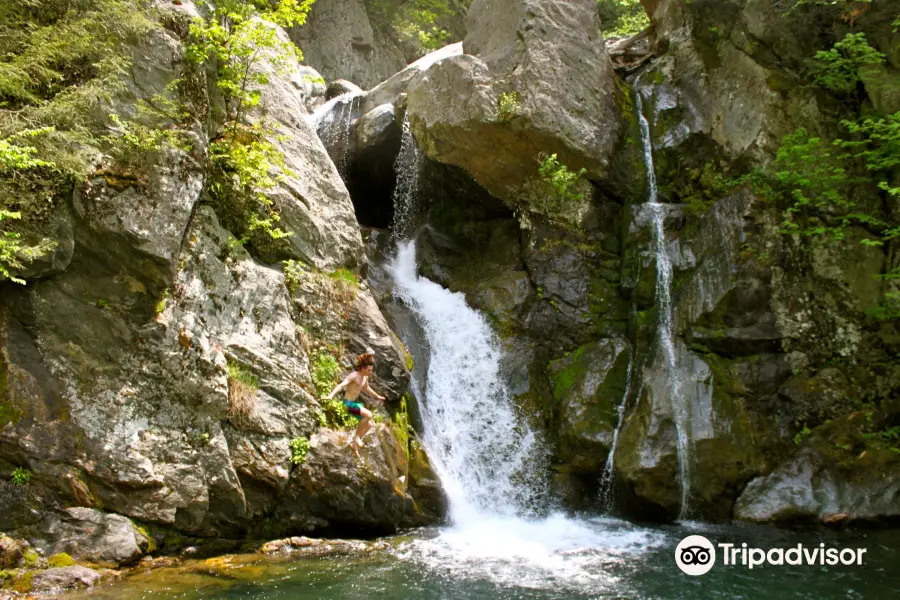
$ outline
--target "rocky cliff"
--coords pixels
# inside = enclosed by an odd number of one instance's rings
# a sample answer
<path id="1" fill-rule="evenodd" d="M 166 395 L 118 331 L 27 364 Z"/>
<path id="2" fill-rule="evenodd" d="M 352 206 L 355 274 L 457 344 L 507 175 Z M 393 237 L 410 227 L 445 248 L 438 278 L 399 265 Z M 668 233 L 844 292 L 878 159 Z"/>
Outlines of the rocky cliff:
<path id="1" fill-rule="evenodd" d="M 188 22 L 208 15 L 189 3 L 159 3 L 153 32 L 132 45 L 132 75 L 88 125 L 109 134 L 108 112 L 129 116 L 144 102 L 172 93 L 186 111 L 169 125 L 180 141 L 129 161 L 99 145 L 86 176 L 57 196 L 32 232 L 56 245 L 15 273 L 28 284 L 0 284 L 0 530 L 27 538 L 46 553 L 68 552 L 91 563 L 127 564 L 156 546 L 169 549 L 213 538 L 275 537 L 310 532 L 374 535 L 439 519 L 444 505 L 439 485 L 407 423 L 416 421 L 415 399 L 406 395 L 412 363 L 381 310 L 404 332 L 415 326 L 379 268 L 369 269 L 359 225 L 383 229 L 395 223 L 394 189 L 415 190 L 407 233 L 417 237 L 420 272 L 465 297 L 490 319 L 505 348 L 505 377 L 522 413 L 540 432 L 554 459 L 546 479 L 563 505 L 582 510 L 609 508 L 642 518 L 807 522 L 892 521 L 900 515 L 898 368 L 894 273 L 897 167 L 892 128 L 900 39 L 889 3 L 876 1 L 860 13 L 838 6 L 803 5 L 788 11 L 772 0 L 648 2 L 650 54 L 626 65 L 611 63 L 594 0 L 473 0 L 457 33 L 464 39 L 410 63 L 371 25 L 372 6 L 317 0 L 308 22 L 290 31 L 326 79 L 349 78 L 371 90 L 321 108 L 317 122 L 340 122 L 347 165 L 340 174 L 307 114 L 325 95 L 317 71 L 268 57 L 247 73 L 261 87 L 235 111 L 213 62 L 196 58 Z M 393 401 L 378 412 L 377 439 L 358 461 L 346 447 L 342 412 L 320 398 L 354 354 L 371 345 L 380 357 L 375 381 Z M 868 58 L 841 89 L 827 63 L 859 56 L 859 38 L 865 35 Z M 77 532 L 100 527 L 115 544 L 83 547 Z M 841 139 L 856 162 L 848 166 L 819 142 Z M 260 182 L 246 165 L 262 157 L 278 174 Z M 259 35 L 273 47 L 289 44 L 283 29 Z M 224 168 L 220 154 L 233 143 L 257 153 L 231 154 Z M 372 231 L 369 250 L 384 253 L 386 235 Z M 646 157 L 640 116 L 646 117 L 651 161 Z M 654 181 L 660 206 L 647 204 Z"/>
<path id="2" fill-rule="evenodd" d="M 256 106 L 243 117 L 248 124 L 264 122 L 283 173 L 265 189 L 261 206 L 271 206 L 287 236 L 267 244 L 253 229 L 232 228 L 240 213 L 224 201 L 212 153 L 225 125 L 214 109 L 223 102 L 212 65 L 188 61 L 188 24 L 202 15 L 190 2 L 158 3 L 150 34 L 136 44 L 129 82 L 100 112 L 127 115 L 135 106 L 173 90 L 186 115 L 176 126 L 190 142 L 145 150 L 138 163 L 124 163 L 115 155 L 97 154 L 88 177 L 72 186 L 70 195 L 56 198 L 45 228 L 56 245 L 52 260 L 36 261 L 20 274 L 26 285 L 6 281 L 0 290 L 0 531 L 29 539 L 46 553 L 68 552 L 77 560 L 112 566 L 128 564 L 154 548 L 175 550 L 188 544 L 316 532 L 372 535 L 441 519 L 440 495 L 424 454 L 411 437 L 407 414 L 409 371 L 405 348 L 388 326 L 362 279 L 367 262 L 349 193 L 306 116 L 310 90 L 297 64 L 281 65 L 267 59 L 251 66 L 263 81 Z M 379 357 L 373 386 L 389 398 L 359 460 L 346 446 L 352 418 L 321 398 L 349 367 L 354 354 L 373 347 Z M 275 27 L 273 40 L 288 45 L 286 33 Z M 239 174 L 224 181 L 240 190 Z M 87 539 L 98 527 L 110 535 Z M 426 501 L 414 491 L 424 482 Z M 90 125 L 103 130 L 105 115 Z"/>
<path id="3" fill-rule="evenodd" d="M 507 348 L 508 378 L 524 414 L 541 427 L 556 456 L 552 477 L 557 492 L 573 507 L 598 509 L 603 498 L 642 517 L 772 520 L 891 520 L 899 511 L 896 451 L 889 441 L 897 425 L 895 324 L 882 312 L 893 288 L 879 276 L 895 267 L 893 245 L 877 241 L 878 227 L 850 222 L 838 212 L 804 213 L 805 222 L 820 223 L 794 235 L 786 224 L 795 212 L 773 172 L 787 164 L 792 173 L 812 168 L 784 150 L 801 131 L 833 139 L 848 134 L 839 122 L 857 113 L 888 114 L 897 71 L 897 36 L 890 7 L 878 2 L 858 13 L 810 6 L 788 10 L 767 1 L 708 3 L 657 2 L 647 6 L 652 20 L 651 55 L 615 73 L 601 41 L 593 2 L 473 2 L 468 12 L 467 35 L 460 50 L 437 52 L 361 99 L 357 139 L 372 139 L 371 125 L 379 121 L 396 154 L 404 116 L 424 157 L 413 163 L 418 185 L 420 269 L 445 286 L 465 292 L 471 304 L 490 315 Z M 816 82 L 810 58 L 850 35 L 864 35 L 885 59 L 860 71 L 859 87 L 844 97 Z M 658 259 L 637 107 L 648 119 L 660 200 L 665 208 L 663 247 L 672 266 L 671 306 L 660 306 L 657 287 Z M 879 222 L 892 222 L 894 207 L 888 195 L 862 182 L 853 201 Z M 659 327 L 663 311 L 670 313 L 675 340 L 671 366 L 660 352 Z M 389 197 L 353 195 L 357 206 L 390 220 Z M 614 490 L 599 489 L 616 438 Z M 372 161 L 359 150 L 356 177 L 369 181 Z M 835 240 L 816 236 L 818 231 L 835 231 L 830 222 L 850 223 Z M 878 176 L 897 179 L 890 166 Z"/>

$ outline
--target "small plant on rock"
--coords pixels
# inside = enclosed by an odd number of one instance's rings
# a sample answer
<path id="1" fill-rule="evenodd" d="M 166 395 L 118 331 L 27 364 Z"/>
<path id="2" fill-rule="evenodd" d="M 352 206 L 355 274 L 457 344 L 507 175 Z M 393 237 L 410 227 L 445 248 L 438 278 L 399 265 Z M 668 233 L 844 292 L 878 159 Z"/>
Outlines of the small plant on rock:
<path id="1" fill-rule="evenodd" d="M 241 423 L 252 417 L 255 411 L 256 399 L 256 392 L 258 391 L 259 381 L 251 372 L 235 362 L 229 361 L 228 367 L 229 401 L 229 417 L 236 423 Z"/>
<path id="2" fill-rule="evenodd" d="M 502 123 L 508 123 L 514 118 L 520 114 L 522 106 L 520 102 L 518 92 L 511 92 L 509 93 L 501 93 L 498 100 L 497 120 Z"/>
<path id="3" fill-rule="evenodd" d="M 21 467 L 17 467 L 12 473 L 10 478 L 10 482 L 14 485 L 20 486 L 25 485 L 30 481 L 32 477 L 32 473 L 28 470 Z"/>
<path id="4" fill-rule="evenodd" d="M 296 465 L 304 463 L 308 454 L 309 446 L 309 439 L 299 436 L 290 441 L 289 445 L 291 450 L 291 462 Z"/>

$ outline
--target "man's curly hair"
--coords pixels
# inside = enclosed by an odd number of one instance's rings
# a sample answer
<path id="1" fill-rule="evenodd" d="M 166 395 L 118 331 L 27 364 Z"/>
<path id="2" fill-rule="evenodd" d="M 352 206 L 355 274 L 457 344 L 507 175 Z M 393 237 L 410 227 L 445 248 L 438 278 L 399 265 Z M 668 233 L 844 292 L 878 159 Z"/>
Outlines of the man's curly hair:
<path id="1" fill-rule="evenodd" d="M 355 363 L 355 369 L 358 370 L 371 365 L 374 369 L 375 363 L 375 359 L 374 354 L 365 353 L 357 355 Z"/>

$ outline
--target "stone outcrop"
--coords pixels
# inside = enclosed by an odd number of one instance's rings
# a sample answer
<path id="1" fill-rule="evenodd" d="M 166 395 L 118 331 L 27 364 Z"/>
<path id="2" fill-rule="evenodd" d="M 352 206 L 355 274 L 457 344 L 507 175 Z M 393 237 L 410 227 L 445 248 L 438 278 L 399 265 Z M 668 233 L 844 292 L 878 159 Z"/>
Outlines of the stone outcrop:
<path id="1" fill-rule="evenodd" d="M 328 80 L 347 79 L 365 88 L 370 88 L 394 74 L 406 64 L 403 54 L 371 24 L 364 2 L 360 0 L 316 0 L 304 26 L 292 28 L 290 32 L 291 39 L 302 49 L 305 62 L 312 66 Z"/>
<path id="2" fill-rule="evenodd" d="M 138 177 L 124 176 L 111 159 L 58 208 L 65 254 L 26 286 L 4 284 L 0 291 L 0 530 L 21 533 L 49 552 L 65 551 L 92 563 L 118 565 L 136 560 L 170 532 L 196 537 L 238 538 L 259 533 L 291 535 L 325 528 L 331 531 L 392 531 L 406 520 L 428 521 L 407 491 L 409 438 L 399 401 L 410 380 L 403 349 L 366 290 L 349 282 L 366 263 L 348 191 L 304 114 L 311 95 L 293 80 L 302 70 L 284 74 L 263 63 L 269 77 L 254 115 L 266 118 L 277 134 L 276 143 L 292 173 L 267 192 L 281 215 L 280 225 L 292 233 L 286 245 L 270 252 L 251 243 L 248 250 L 224 227 L 217 209 L 203 202 L 209 180 L 205 158 L 215 124 L 198 120 L 187 125 L 194 149 L 168 149 L 144 161 Z M 379 443 L 356 461 L 342 432 L 329 428 L 314 383 L 317 352 L 331 353 L 346 370 L 354 354 L 372 346 L 381 355 L 373 386 L 387 391 L 391 402 L 378 412 L 391 424 L 378 428 Z M 118 101 L 123 108 L 172 82 L 181 67 L 183 26 L 159 29 L 140 47 L 148 80 L 137 79 Z M 281 258 L 299 259 L 298 268 L 312 275 L 303 288 L 289 290 Z M 15 486 L 7 481 L 16 467 L 32 474 L 26 485 Z M 194 15 L 192 3 L 167 6 L 179 19 Z M 308 439 L 309 452 L 299 456 L 290 443 Z M 346 312 L 329 313 L 329 324 L 321 316 L 345 302 Z M 209 98 L 182 98 L 190 107 Z"/>
<path id="3" fill-rule="evenodd" d="M 585 0 L 563 3 L 550 3 L 526 0 L 495 2 L 475 0 L 468 13 L 463 55 L 443 60 L 414 81 L 409 90 L 408 114 L 417 141 L 428 156 L 444 163 L 460 166 L 493 195 L 515 207 L 524 184 L 537 178 L 537 165 L 542 155 L 558 154 L 560 161 L 571 169 L 586 168 L 588 179 L 601 180 L 609 176 L 613 154 L 625 130 L 622 106 L 627 104 L 603 45 L 596 3 Z M 514 100 L 506 114 L 500 114 L 501 93 Z"/>

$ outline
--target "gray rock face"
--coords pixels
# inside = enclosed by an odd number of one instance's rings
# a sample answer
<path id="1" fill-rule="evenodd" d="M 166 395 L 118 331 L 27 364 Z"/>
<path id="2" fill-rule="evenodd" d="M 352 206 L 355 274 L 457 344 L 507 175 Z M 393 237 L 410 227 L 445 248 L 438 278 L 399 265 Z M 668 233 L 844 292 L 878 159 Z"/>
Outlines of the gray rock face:
<path id="1" fill-rule="evenodd" d="M 134 528 L 130 520 L 119 515 L 106 513 L 93 509 L 81 507 L 72 507 L 48 516 L 36 529 L 31 536 L 36 546 L 47 556 L 65 552 L 78 561 L 85 561 L 96 565 L 114 568 L 135 563 L 142 554 L 141 546 L 146 549 L 148 540 Z"/>
<path id="2" fill-rule="evenodd" d="M 630 359 L 630 345 L 624 339 L 605 339 L 578 349 L 567 357 L 550 363 L 549 370 L 554 396 L 558 403 L 559 421 L 560 460 L 572 470 L 593 476 L 603 471 L 612 442 L 613 434 L 619 419 L 617 408 L 624 396 L 627 384 L 628 363 Z"/>
<path id="3" fill-rule="evenodd" d="M 414 81 L 409 90 L 409 118 L 418 142 L 428 156 L 442 162 L 460 166 L 492 194 L 513 204 L 526 182 L 537 178 L 536 157 L 541 153 L 558 153 L 560 161 L 572 169 L 586 168 L 590 179 L 604 179 L 608 173 L 612 155 L 625 129 L 618 105 L 625 101 L 601 39 L 596 3 L 587 0 L 559 3 L 518 0 L 495 2 L 475 0 L 468 13 L 468 33 L 464 43 L 465 55 L 444 59 Z M 498 111 L 501 93 L 517 94 L 516 114 L 501 118 Z"/>
<path id="4" fill-rule="evenodd" d="M 877 521 L 895 519 L 900 515 L 900 460 L 883 453 L 878 456 L 864 456 L 849 469 L 844 465 L 836 464 L 833 457 L 806 447 L 786 461 L 770 474 L 751 481 L 739 498 L 735 507 L 735 515 L 738 519 L 757 522 L 831 522 L 848 520 Z"/>
<path id="5" fill-rule="evenodd" d="M 90 588 L 103 577 L 100 573 L 92 569 L 81 566 L 70 566 L 49 569 L 35 573 L 32 581 L 33 585 L 33 591 L 42 592 L 58 591 L 76 588 Z"/>
<path id="6" fill-rule="evenodd" d="M 196 536 L 239 537 L 260 526 L 289 535 L 307 525 L 390 530 L 415 510 L 409 494 L 393 484 L 407 476 L 407 432 L 392 425 L 380 431 L 384 450 L 368 455 L 381 479 L 371 480 L 357 474 L 351 451 L 336 443 L 328 449 L 328 460 L 317 464 L 313 450 L 308 464 L 319 465 L 313 492 L 297 481 L 289 442 L 298 438 L 337 438 L 339 433 L 320 427 L 320 406 L 313 395 L 306 336 L 300 298 L 331 293 L 322 287 L 289 294 L 283 270 L 258 263 L 222 225 L 211 206 L 198 204 L 208 180 L 200 159 L 208 150 L 208 136 L 197 126 L 194 151 L 169 150 L 146 160 L 135 178 L 100 172 L 79 188 L 60 216 L 70 239 L 68 253 L 30 285 L 0 287 L 0 530 L 27 532 L 49 550 L 64 550 L 93 562 L 119 565 L 136 559 L 147 541 L 131 527 L 128 517 Z M 277 142 L 293 174 L 271 191 L 285 228 L 294 232 L 285 255 L 301 259 L 319 280 L 327 280 L 335 266 L 363 266 L 362 244 L 349 195 L 305 115 L 309 94 L 293 79 L 301 72 L 271 73 L 256 111 L 285 136 Z M 399 397 L 410 380 L 402 351 L 370 296 L 361 293 L 353 310 L 330 318 L 339 335 L 328 343 L 355 351 L 376 346 L 381 358 L 374 384 Z M 133 99 L 158 88 L 177 74 L 167 67 L 182 48 L 174 33 L 139 71 L 149 78 L 127 88 Z M 354 495 L 363 502 L 351 510 L 341 509 L 342 478 L 355 477 Z M 302 520 L 273 519 L 286 502 L 305 506 Z M 27 487 L 8 484 L 9 473 L 18 465 L 34 473 Z M 382 513 L 360 510 L 382 495 L 391 499 Z M 329 467 L 331 460 L 344 464 L 339 474 Z M 99 512 L 100 506 L 119 515 Z"/>
<path id="7" fill-rule="evenodd" d="M 305 61 L 321 73 L 327 80 L 346 79 L 357 83 L 365 88 L 370 88 L 402 69 L 406 62 L 401 52 L 372 27 L 363 0 L 318 0 L 313 6 L 305 25 L 290 30 L 291 39 L 303 50 Z"/>
<path id="8" fill-rule="evenodd" d="M 399 138 L 401 131 L 396 121 L 394 107 L 390 104 L 383 104 L 371 110 L 359 118 L 356 126 L 357 148 L 360 153 L 376 150 L 383 145 Z"/>
<path id="9" fill-rule="evenodd" d="M 412 81 L 418 76 L 436 64 L 445 59 L 463 54 L 463 44 L 459 42 L 434 51 L 420 58 L 385 80 L 377 86 L 368 91 L 362 105 L 362 112 L 366 113 L 385 103 L 397 104 L 402 94 L 406 92 Z"/>
<path id="10" fill-rule="evenodd" d="M 365 259 L 351 199 L 341 178 L 310 122 L 306 119 L 302 96 L 291 82 L 291 75 L 279 73 L 269 62 L 261 62 L 259 68 L 267 74 L 269 82 L 261 91 L 260 103 L 256 110 L 256 115 L 267 119 L 274 128 L 274 142 L 283 155 L 288 175 L 266 194 L 280 214 L 282 228 L 294 234 L 286 240 L 286 247 L 275 251 L 271 259 L 296 258 L 322 269 L 346 266 L 353 268 L 363 265 Z M 287 34 L 278 28 L 279 41 L 288 42 Z"/>

